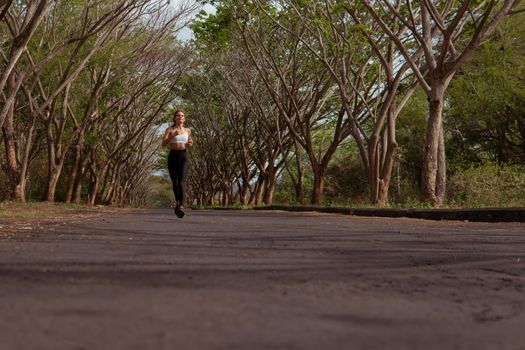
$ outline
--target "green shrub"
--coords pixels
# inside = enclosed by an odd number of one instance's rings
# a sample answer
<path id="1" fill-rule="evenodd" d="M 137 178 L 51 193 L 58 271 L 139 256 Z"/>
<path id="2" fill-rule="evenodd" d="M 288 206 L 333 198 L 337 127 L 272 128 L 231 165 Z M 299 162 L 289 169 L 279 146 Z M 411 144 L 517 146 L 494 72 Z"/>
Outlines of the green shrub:
<path id="1" fill-rule="evenodd" d="M 349 152 L 345 154 L 339 154 L 328 167 L 325 178 L 325 204 L 332 205 L 352 205 L 358 203 L 370 203 L 369 187 L 364 168 L 357 152 Z"/>
<path id="2" fill-rule="evenodd" d="M 461 170 L 457 170 L 455 174 L 449 179 L 447 193 L 448 202 L 451 206 L 474 207 L 520 207 L 525 206 L 525 166 L 521 165 L 499 165 L 490 161 L 481 165 Z"/>

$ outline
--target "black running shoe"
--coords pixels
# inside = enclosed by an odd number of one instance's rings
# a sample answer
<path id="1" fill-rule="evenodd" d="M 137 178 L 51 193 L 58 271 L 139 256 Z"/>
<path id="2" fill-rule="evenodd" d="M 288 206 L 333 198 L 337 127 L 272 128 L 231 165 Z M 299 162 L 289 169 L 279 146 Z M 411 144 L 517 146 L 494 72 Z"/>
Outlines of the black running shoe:
<path id="1" fill-rule="evenodd" d="M 178 218 L 183 218 L 185 214 L 183 210 L 183 207 L 182 206 L 175 208 L 175 213 Z"/>

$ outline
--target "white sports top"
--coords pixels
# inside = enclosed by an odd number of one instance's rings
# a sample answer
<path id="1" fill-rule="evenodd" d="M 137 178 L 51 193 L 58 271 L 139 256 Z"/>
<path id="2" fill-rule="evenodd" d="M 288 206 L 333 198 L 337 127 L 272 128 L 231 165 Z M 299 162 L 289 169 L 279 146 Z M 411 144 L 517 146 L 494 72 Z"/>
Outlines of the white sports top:
<path id="1" fill-rule="evenodd" d="M 174 144 L 172 143 L 181 144 L 185 144 L 188 142 L 189 136 L 187 132 L 184 133 L 175 135 L 170 139 L 169 143 Z"/>

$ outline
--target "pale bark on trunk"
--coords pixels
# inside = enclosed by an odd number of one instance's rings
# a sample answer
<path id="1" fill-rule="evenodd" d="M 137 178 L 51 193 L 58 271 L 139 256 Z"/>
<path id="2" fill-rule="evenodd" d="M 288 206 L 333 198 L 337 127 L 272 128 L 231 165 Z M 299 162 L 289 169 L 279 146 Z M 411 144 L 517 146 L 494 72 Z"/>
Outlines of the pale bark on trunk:
<path id="1" fill-rule="evenodd" d="M 275 160 L 272 148 L 270 147 L 268 151 L 268 164 L 265 170 L 265 174 L 266 184 L 263 199 L 263 204 L 271 205 L 273 201 L 273 197 L 275 189 L 276 183 L 276 169 L 274 164 Z"/>
<path id="2" fill-rule="evenodd" d="M 268 181 L 266 184 L 265 191 L 263 198 L 263 203 L 269 205 L 273 204 L 273 197 L 275 190 L 276 182 L 275 173 L 271 172 L 267 175 Z"/>
<path id="3" fill-rule="evenodd" d="M 247 205 L 249 200 L 249 195 L 248 195 L 250 188 L 249 181 L 247 181 L 244 179 L 242 179 L 240 186 L 240 200 L 243 206 Z"/>
<path id="4" fill-rule="evenodd" d="M 249 166 L 247 160 L 248 156 L 248 152 L 246 148 L 247 148 L 244 142 L 241 142 L 241 177 L 239 180 L 239 199 L 242 205 L 247 205 L 249 201 L 249 196 L 248 194 L 250 189 L 249 172 Z"/>
<path id="5" fill-rule="evenodd" d="M 333 139 L 323 156 L 321 156 L 323 150 L 319 149 L 319 161 L 316 161 L 313 150 L 310 150 L 310 161 L 312 165 L 312 169 L 314 178 L 312 191 L 311 204 L 320 205 L 324 198 L 325 182 L 325 174 L 328 167 L 329 163 L 343 138 L 344 138 L 341 126 L 341 121 L 342 109 L 339 114 L 339 122 L 333 137 Z M 311 145 L 310 141 L 308 144 Z"/>
<path id="6" fill-rule="evenodd" d="M 72 201 L 73 199 L 73 203 L 78 204 L 81 202 L 82 186 L 83 181 L 86 173 L 86 169 L 88 161 L 88 159 L 84 159 L 86 160 L 81 161 L 78 169 L 74 187 L 73 196 Z"/>
<path id="7" fill-rule="evenodd" d="M 259 187 L 260 187 L 260 176 L 259 178 L 254 185 L 249 197 L 248 203 L 251 205 L 256 205 L 256 199 Z"/>
<path id="8" fill-rule="evenodd" d="M 68 188 L 66 193 L 65 202 L 70 203 L 73 197 L 74 187 L 75 189 L 75 184 L 79 175 L 79 170 L 81 162 L 81 157 L 83 149 L 83 145 L 79 143 L 75 148 L 75 157 L 72 166 L 70 176 L 69 175 Z"/>
<path id="9" fill-rule="evenodd" d="M 53 147 L 52 142 L 48 138 L 48 143 L 51 142 L 48 146 L 48 174 L 47 187 L 46 191 L 45 200 L 52 203 L 54 202 L 55 198 L 56 187 L 61 170 L 63 164 L 61 155 L 57 156 Z"/>
<path id="10" fill-rule="evenodd" d="M 438 205 L 442 205 L 444 201 L 446 193 L 446 161 L 445 150 L 444 135 L 443 122 L 441 125 L 439 140 L 438 151 L 438 170 L 436 178 L 436 197 L 440 199 Z"/>
<path id="11" fill-rule="evenodd" d="M 9 185 L 9 195 L 11 200 L 21 202 L 25 202 L 24 192 L 20 185 L 20 181 L 22 177 L 18 161 L 16 144 L 15 144 L 13 123 L 14 107 L 12 104 L 6 114 L 6 119 L 2 129 L 5 151 L 6 162 L 5 165 L 5 173 L 6 173 Z"/>
<path id="12" fill-rule="evenodd" d="M 386 128 L 382 134 L 382 151 L 379 156 L 380 160 L 380 166 L 378 169 L 375 188 L 376 187 L 375 197 L 372 198 L 372 202 L 381 206 L 385 206 L 388 202 L 389 194 L 389 189 L 391 180 L 393 165 L 396 157 L 398 146 L 395 133 L 396 127 L 396 117 L 395 106 L 391 106 L 390 109 Z"/>
<path id="13" fill-rule="evenodd" d="M 19 135 L 17 140 L 15 140 L 14 119 L 14 104 L 10 105 L 4 125 L 2 129 L 4 136 L 4 140 L 6 159 L 6 173 L 8 177 L 10 189 L 10 199 L 19 202 L 26 202 L 26 195 L 25 193 L 30 159 L 29 159 L 33 141 L 33 134 L 37 117 L 33 112 L 31 116 L 31 123 L 27 129 L 27 133 Z M 14 87 L 18 90 L 18 83 L 15 83 L 14 76 L 11 76 L 6 86 L 8 90 Z"/>
<path id="14" fill-rule="evenodd" d="M 68 187 L 65 198 L 65 202 L 69 203 L 72 201 L 80 200 L 75 194 L 77 190 L 77 186 L 81 185 L 82 178 L 86 163 L 86 160 L 82 160 L 85 156 L 85 135 L 91 121 L 86 120 L 96 117 L 96 113 L 93 112 L 89 114 L 86 113 L 80 127 L 74 118 L 75 126 L 78 128 L 77 133 L 78 133 L 74 154 L 74 158 L 68 182 Z M 100 90 L 98 88 L 92 93 L 92 97 L 88 103 L 92 104 L 97 97 Z M 103 84 L 96 84 L 100 87 Z"/>
<path id="15" fill-rule="evenodd" d="M 256 184 L 256 187 L 254 192 L 252 195 L 251 203 L 254 205 L 259 205 L 262 203 L 262 199 L 264 194 L 265 183 L 266 183 L 264 176 L 260 175 L 258 176 L 260 176 Z"/>
<path id="16" fill-rule="evenodd" d="M 317 205 L 321 203 L 323 199 L 324 193 L 324 169 L 320 169 L 318 166 L 314 171 L 314 179 L 312 193 L 311 204 Z"/>
<path id="17" fill-rule="evenodd" d="M 257 192 L 256 200 L 256 204 L 259 205 L 263 203 L 264 194 L 266 190 L 267 184 L 267 180 L 265 179 L 261 182 L 260 186 L 258 194 Z"/>
<path id="18" fill-rule="evenodd" d="M 66 155 L 70 145 L 62 146 L 62 134 L 63 136 L 66 121 L 68 97 L 70 85 L 67 85 L 64 91 L 64 98 L 62 104 L 63 104 L 60 119 L 55 122 L 53 114 L 48 115 L 45 121 L 46 127 L 46 137 L 48 152 L 48 182 L 46 194 L 46 201 L 53 203 L 55 199 L 56 188 L 60 175 L 62 171 Z M 57 127 L 54 134 L 53 132 L 53 125 L 57 122 L 58 128 Z"/>
<path id="19" fill-rule="evenodd" d="M 62 152 L 61 146 L 55 148 L 53 135 L 51 129 L 51 121 L 46 125 L 46 129 L 48 148 L 48 176 L 46 196 L 46 201 L 53 203 L 55 200 L 55 196 L 56 188 L 58 181 L 62 168 L 64 157 L 61 152 Z"/>
<path id="20" fill-rule="evenodd" d="M 444 99 L 444 93 L 450 79 L 444 81 L 440 80 L 432 81 L 431 90 L 429 97 L 429 115 L 427 125 L 423 164 L 422 175 L 422 187 L 421 191 L 422 195 L 422 200 L 429 202 L 434 206 L 439 206 L 443 204 L 446 184 L 446 174 L 444 154 L 444 146 L 443 123 L 442 119 Z"/>
<path id="21" fill-rule="evenodd" d="M 305 176 L 304 169 L 300 168 L 298 168 L 297 173 L 298 171 L 297 182 L 295 188 L 295 195 L 296 201 L 300 204 L 304 204 L 305 202 L 304 189 L 304 180 Z"/>
<path id="22" fill-rule="evenodd" d="M 221 205 L 227 207 L 225 206 L 229 206 L 232 202 L 232 182 L 226 179 L 222 181 L 222 186 Z"/>
<path id="23" fill-rule="evenodd" d="M 58 167 L 52 167 L 52 172 L 49 177 L 48 180 L 48 185 L 47 190 L 46 201 L 53 203 L 55 200 L 56 187 L 59 179 L 60 174 L 60 170 L 58 170 Z"/>
<path id="24" fill-rule="evenodd" d="M 104 181 L 105 185 L 104 187 L 106 187 L 107 187 L 107 192 L 103 187 L 102 194 L 103 192 L 102 199 L 102 203 L 109 204 L 111 204 L 113 198 L 118 185 L 118 180 L 120 167 L 120 163 L 116 164 L 118 165 L 112 167 L 112 171 L 110 183 L 109 181 L 109 185 L 106 180 Z"/>
<path id="25" fill-rule="evenodd" d="M 99 178 L 96 174 L 92 172 L 90 180 L 90 184 L 87 199 L 87 205 L 90 206 L 94 206 L 95 204 L 97 193 L 98 192 Z"/>
<path id="26" fill-rule="evenodd" d="M 96 202 L 97 194 L 101 176 L 100 176 L 98 168 L 96 161 L 96 155 L 92 149 L 90 154 L 88 162 L 89 176 L 89 184 L 87 196 L 87 206 L 94 206 Z"/>
<path id="27" fill-rule="evenodd" d="M 294 140 L 295 148 L 295 152 L 297 171 L 297 181 L 295 185 L 295 195 L 296 199 L 299 204 L 304 204 L 305 200 L 304 193 L 304 183 L 305 171 L 302 162 L 300 150 L 300 146 L 297 140 Z"/>

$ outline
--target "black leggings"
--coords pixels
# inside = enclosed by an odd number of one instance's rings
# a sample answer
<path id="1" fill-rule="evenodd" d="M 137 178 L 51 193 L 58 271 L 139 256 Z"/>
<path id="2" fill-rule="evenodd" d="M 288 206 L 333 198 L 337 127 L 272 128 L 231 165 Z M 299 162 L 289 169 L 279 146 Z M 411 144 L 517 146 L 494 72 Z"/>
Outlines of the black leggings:
<path id="1" fill-rule="evenodd" d="M 172 181 L 173 185 L 173 190 L 175 198 L 177 204 L 183 205 L 185 194 L 185 190 L 184 183 L 187 171 L 188 162 L 187 155 L 185 150 L 171 150 L 168 157 L 168 166 L 170 177 Z"/>

